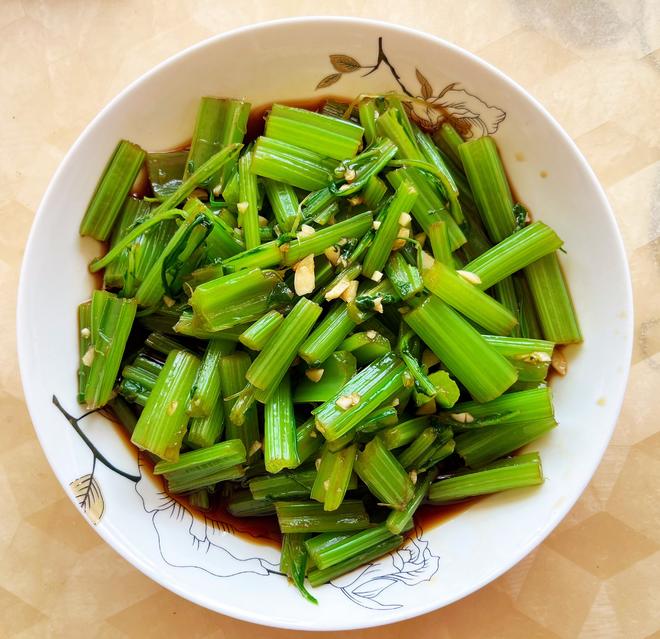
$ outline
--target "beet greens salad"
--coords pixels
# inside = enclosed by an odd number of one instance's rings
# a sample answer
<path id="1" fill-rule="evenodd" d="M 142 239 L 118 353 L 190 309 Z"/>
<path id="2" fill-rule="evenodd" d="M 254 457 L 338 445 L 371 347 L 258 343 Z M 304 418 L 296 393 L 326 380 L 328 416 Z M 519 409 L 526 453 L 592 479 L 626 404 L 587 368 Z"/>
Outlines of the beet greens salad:
<path id="1" fill-rule="evenodd" d="M 169 490 L 203 511 L 220 502 L 235 517 L 276 517 L 282 537 L 281 569 L 309 601 L 317 601 L 308 591 L 397 548 L 414 525 L 415 511 L 423 504 L 444 505 L 481 495 L 543 483 L 540 454 L 517 451 L 556 426 L 548 369 L 566 374 L 566 361 L 557 346 L 581 341 L 581 333 L 557 253 L 563 242 L 543 221 L 532 222 L 525 207 L 515 201 L 494 139 L 487 136 L 465 141 L 449 120 L 431 132 L 416 125 L 407 95 L 360 96 L 350 104 L 329 100 L 315 111 L 275 103 L 265 114 L 261 136 L 245 139 L 252 105 L 242 100 L 202 97 L 189 149 L 151 153 L 126 140 L 120 140 L 103 173 L 80 226 L 80 234 L 108 243 L 106 254 L 90 262 L 90 272 L 103 274 L 103 287 L 79 306 L 79 403 L 93 409 L 104 407 L 129 431 L 132 443 L 150 457 Z"/>

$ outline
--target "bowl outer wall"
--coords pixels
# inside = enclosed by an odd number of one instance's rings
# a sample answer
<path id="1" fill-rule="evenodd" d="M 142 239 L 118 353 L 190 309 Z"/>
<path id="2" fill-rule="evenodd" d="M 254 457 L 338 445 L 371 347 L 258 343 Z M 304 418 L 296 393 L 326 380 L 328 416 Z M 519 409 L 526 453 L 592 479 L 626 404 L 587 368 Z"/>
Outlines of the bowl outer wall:
<path id="1" fill-rule="evenodd" d="M 573 142 L 538 102 L 495 68 L 450 43 L 413 30 L 380 22 L 348 18 L 300 18 L 254 25 L 210 38 L 168 59 L 127 87 L 100 112 L 69 151 L 52 180 L 33 223 L 22 268 L 17 311 L 19 360 L 28 408 L 44 451 L 66 493 L 73 499 L 68 485 L 73 475 L 54 444 L 49 388 L 44 396 L 42 382 L 48 378 L 47 362 L 41 358 L 50 346 L 39 331 L 39 295 L 33 284 L 40 273 L 46 275 L 53 258 L 45 250 L 49 243 L 40 228 L 47 225 L 54 201 L 83 184 L 74 207 L 77 219 L 116 140 L 116 129 L 130 130 L 130 123 L 111 122 L 121 110 L 154 108 L 148 101 L 137 107 L 152 85 L 192 61 L 224 48 L 248 46 L 266 56 L 267 44 L 290 32 L 281 45 L 292 58 L 309 43 L 313 33 L 333 32 L 342 44 L 321 52 L 327 61 L 318 64 L 317 80 L 331 71 L 326 54 L 343 53 L 368 58 L 369 52 L 360 42 L 369 40 L 375 58 L 377 36 L 383 34 L 390 58 L 400 60 L 401 69 L 420 65 L 431 80 L 434 63 L 442 70 L 446 58 L 456 77 L 487 101 L 494 94 L 509 113 L 498 138 L 504 159 L 523 201 L 530 205 L 536 217 L 550 222 L 566 240 L 568 255 L 564 262 L 586 337 L 585 345 L 571 354 L 569 376 L 555 383 L 558 415 L 562 425 L 539 444 L 548 478 L 546 485 L 562 484 L 549 507 L 536 493 L 494 496 L 428 535 L 441 558 L 440 573 L 403 608 L 366 612 L 347 601 L 347 614 L 337 614 L 336 604 L 324 611 L 322 606 L 308 613 L 293 601 L 280 614 L 228 603 L 201 588 L 195 589 L 174 570 L 164 569 L 135 549 L 132 539 L 110 522 L 95 527 L 101 536 L 130 562 L 159 583 L 198 604 L 241 619 L 279 627 L 315 630 L 342 630 L 390 623 L 428 612 L 472 593 L 516 564 L 549 534 L 577 500 L 595 471 L 613 431 L 623 398 L 632 348 L 632 294 L 624 250 L 611 209 L 597 179 Z M 125 134 L 149 148 L 167 147 L 181 142 L 182 131 L 190 131 L 198 94 L 193 96 L 180 131 L 172 129 L 163 137 L 168 115 L 156 107 L 145 127 Z M 516 164 L 514 154 L 535 135 L 553 143 L 545 149 L 554 159 L 546 181 L 532 179 L 540 167 L 532 154 L 525 163 Z M 466 559 L 454 552 L 458 545 L 488 546 L 489 567 L 458 565 Z M 503 539 L 492 542 L 492 528 L 510 525 L 513 516 L 527 531 L 512 550 Z M 85 261 L 94 255 L 94 243 L 67 237 L 59 239 L 54 249 L 77 251 Z M 75 313 L 69 308 L 48 318 L 51 334 L 70 334 Z M 284 96 L 275 73 L 260 84 L 259 94 L 275 100 L 300 96 L 300 90 Z M 568 195 L 588 205 L 569 210 L 570 197 L 560 212 L 548 210 L 545 203 Z M 76 164 L 91 145 L 99 151 L 84 167 Z M 419 50 L 428 51 L 437 48 L 437 61 L 415 58 Z M 457 579 L 449 590 L 442 584 L 447 576 L 468 572 L 466 579 Z M 567 467 L 560 461 L 579 449 L 578 464 Z M 198 80 L 188 77 L 176 85 L 177 93 Z M 91 278 L 82 283 L 71 282 L 71 287 L 89 291 Z M 72 451 L 70 461 L 83 467 L 80 451 Z M 377 80 L 391 88 L 391 79 L 387 76 Z M 574 221 L 576 215 L 589 217 L 586 222 Z M 264 581 L 264 593 L 275 586 Z M 606 405 L 594 408 L 603 397 Z M 607 345 L 609 353 L 596 353 Z M 335 93 L 342 94 L 342 85 L 337 85 Z M 590 246 L 589 255 L 579 249 Z M 584 278 L 585 269 L 594 277 Z"/>

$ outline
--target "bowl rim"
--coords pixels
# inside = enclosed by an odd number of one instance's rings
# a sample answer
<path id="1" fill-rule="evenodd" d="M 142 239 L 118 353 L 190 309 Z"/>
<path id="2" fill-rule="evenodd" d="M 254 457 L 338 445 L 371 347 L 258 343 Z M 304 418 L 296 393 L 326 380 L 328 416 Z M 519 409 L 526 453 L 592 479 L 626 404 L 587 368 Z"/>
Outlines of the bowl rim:
<path id="1" fill-rule="evenodd" d="M 568 146 L 595 187 L 595 194 L 604 213 L 603 223 L 607 223 L 615 238 L 616 256 L 623 264 L 625 284 L 625 298 L 622 302 L 626 313 L 626 335 L 624 368 L 620 383 L 621 391 L 611 413 L 611 422 L 607 425 L 609 432 L 600 447 L 582 485 L 552 515 L 534 537 L 498 566 L 475 586 L 464 588 L 438 606 L 433 600 L 388 612 L 379 619 L 355 623 L 338 620 L 330 626 L 318 628 L 305 623 L 293 623 L 270 619 L 256 611 L 236 607 L 179 586 L 176 581 L 163 577 L 157 569 L 153 569 L 126 544 L 117 539 L 108 528 L 93 526 L 87 517 L 83 517 L 102 539 L 136 568 L 160 585 L 185 599 L 215 612 L 241 620 L 266 626 L 286 629 L 316 631 L 336 631 L 376 627 L 402 621 L 426 614 L 451 604 L 479 590 L 512 568 L 544 541 L 574 506 L 591 480 L 608 446 L 620 415 L 631 367 L 634 327 L 634 315 L 631 276 L 622 236 L 604 190 L 596 175 L 577 145 L 552 115 L 533 95 L 495 66 L 471 52 L 449 41 L 418 29 L 380 20 L 359 17 L 315 15 L 279 19 L 252 23 L 206 38 L 165 59 L 132 81 L 105 105 L 85 127 L 61 160 L 42 197 L 31 226 L 22 261 L 19 278 L 16 315 L 18 364 L 26 403 L 31 420 L 42 450 L 65 493 L 75 506 L 75 496 L 66 489 L 67 481 L 54 465 L 37 427 L 31 404 L 27 374 L 26 349 L 23 345 L 28 337 L 23 319 L 26 296 L 24 282 L 33 251 L 34 236 L 41 220 L 47 214 L 44 206 L 66 168 L 71 157 L 101 119 L 121 100 L 142 82 L 195 51 L 202 49 L 213 43 L 249 33 L 301 24 L 328 23 L 374 26 L 422 39 L 450 50 L 494 75 L 520 98 L 529 102 L 545 117 L 554 131 Z"/>

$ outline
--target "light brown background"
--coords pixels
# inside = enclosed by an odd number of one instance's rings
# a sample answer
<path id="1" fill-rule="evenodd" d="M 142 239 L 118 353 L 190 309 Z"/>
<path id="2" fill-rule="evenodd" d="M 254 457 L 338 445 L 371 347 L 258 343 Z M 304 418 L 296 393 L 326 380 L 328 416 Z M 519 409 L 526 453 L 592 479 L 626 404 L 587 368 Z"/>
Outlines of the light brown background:
<path id="1" fill-rule="evenodd" d="M 90 637 L 285 638 L 299 635 L 245 624 L 201 609 L 158 587 L 106 546 L 76 511 L 55 480 L 36 441 L 23 400 L 15 352 L 15 302 L 20 260 L 33 216 L 49 179 L 70 145 L 97 111 L 124 86 L 164 58 L 211 35 L 253 22 L 294 15 L 331 14 L 372 17 L 420 28 L 464 46 L 502 69 L 544 103 L 577 142 L 600 177 L 616 213 L 630 259 L 636 302 L 636 339 L 629 389 L 620 422 L 594 480 L 568 517 L 540 548 L 496 582 L 453 606 L 396 626 L 353 633 L 347 636 L 376 638 L 531 637 L 660 637 L 660 402 L 659 175 L 660 141 L 660 4 L 657 0 L 587 1 L 531 0 L 462 1 L 405 0 L 351 1 L 139 0 L 0 0 L 0 421 L 4 435 L 0 452 L 0 637 Z"/>

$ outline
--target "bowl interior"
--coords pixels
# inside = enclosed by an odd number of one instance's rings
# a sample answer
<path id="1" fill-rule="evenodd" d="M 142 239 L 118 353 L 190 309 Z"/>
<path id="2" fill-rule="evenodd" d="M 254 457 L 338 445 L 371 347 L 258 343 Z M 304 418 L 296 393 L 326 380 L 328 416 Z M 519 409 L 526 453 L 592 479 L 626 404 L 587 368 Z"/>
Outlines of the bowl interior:
<path id="1" fill-rule="evenodd" d="M 577 149 L 545 111 L 519 87 L 477 58 L 443 41 L 392 25 L 351 19 L 311 18 L 258 25 L 208 40 L 167 61 L 129 87 L 99 114 L 72 148 L 51 183 L 35 220 L 23 266 L 18 313 L 20 364 L 28 406 L 44 450 L 65 491 L 84 505 L 98 532 L 129 561 L 168 588 L 210 609 L 255 622 L 291 628 L 344 629 L 389 623 L 443 606 L 477 589 L 516 563 L 546 536 L 575 502 L 596 468 L 614 427 L 625 387 L 631 350 L 632 312 L 628 272 L 620 238 L 603 192 Z M 244 97 L 255 104 L 333 94 L 343 96 L 392 90 L 405 91 L 442 102 L 475 135 L 494 133 L 518 197 L 539 218 L 553 226 L 565 241 L 566 254 L 562 258 L 585 338 L 584 344 L 568 350 L 569 376 L 553 381 L 559 428 L 531 447 L 541 451 L 547 480 L 541 488 L 489 497 L 440 527 L 419 531 L 403 550 L 318 590 L 319 607 L 307 604 L 278 572 L 278 551 L 234 534 L 231 529 L 194 517 L 178 504 L 162 499 L 157 486 L 141 473 L 135 455 L 103 417 L 92 415 L 79 424 L 97 451 L 112 463 L 103 465 L 51 402 L 53 394 L 76 416 L 77 304 L 88 298 L 94 284 L 85 267 L 100 247 L 77 236 L 78 224 L 106 160 L 119 138 L 128 138 L 151 150 L 173 148 L 191 135 L 198 98 L 206 94 Z M 398 84 L 389 65 L 401 76 Z"/>

